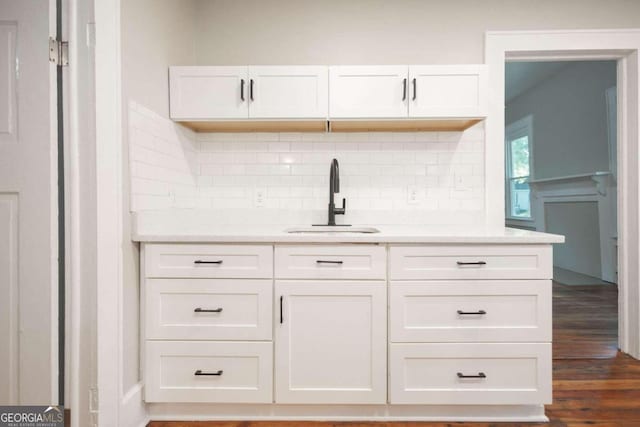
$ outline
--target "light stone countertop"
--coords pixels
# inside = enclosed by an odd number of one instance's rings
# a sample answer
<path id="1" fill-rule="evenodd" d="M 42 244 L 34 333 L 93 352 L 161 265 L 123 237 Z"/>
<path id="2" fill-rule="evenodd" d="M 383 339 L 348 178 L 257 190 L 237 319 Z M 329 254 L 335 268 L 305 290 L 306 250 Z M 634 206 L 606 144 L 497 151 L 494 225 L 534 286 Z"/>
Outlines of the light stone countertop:
<path id="1" fill-rule="evenodd" d="M 465 226 L 399 225 L 386 225 L 366 224 L 380 230 L 380 233 L 334 233 L 330 232 L 316 233 L 286 233 L 287 228 L 306 226 L 310 224 L 221 224 L 217 221 L 207 220 L 207 215 L 197 214 L 181 215 L 180 213 L 156 212 L 135 213 L 132 218 L 133 223 L 132 241 L 149 243 L 153 242 L 250 243 L 404 243 L 499 244 L 541 244 L 564 243 L 564 236 L 511 228 L 490 228 L 479 226 Z M 358 227 L 363 224 L 353 224 Z"/>

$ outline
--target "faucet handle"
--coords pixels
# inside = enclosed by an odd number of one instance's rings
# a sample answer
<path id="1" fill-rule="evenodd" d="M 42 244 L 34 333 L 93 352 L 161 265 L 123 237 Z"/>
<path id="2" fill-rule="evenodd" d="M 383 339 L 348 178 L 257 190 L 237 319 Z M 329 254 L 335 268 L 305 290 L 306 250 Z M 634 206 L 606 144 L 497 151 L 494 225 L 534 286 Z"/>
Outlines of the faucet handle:
<path id="1" fill-rule="evenodd" d="M 344 215 L 346 211 L 346 200 L 344 197 L 342 200 L 342 208 L 335 208 L 335 214 L 340 215 Z"/>

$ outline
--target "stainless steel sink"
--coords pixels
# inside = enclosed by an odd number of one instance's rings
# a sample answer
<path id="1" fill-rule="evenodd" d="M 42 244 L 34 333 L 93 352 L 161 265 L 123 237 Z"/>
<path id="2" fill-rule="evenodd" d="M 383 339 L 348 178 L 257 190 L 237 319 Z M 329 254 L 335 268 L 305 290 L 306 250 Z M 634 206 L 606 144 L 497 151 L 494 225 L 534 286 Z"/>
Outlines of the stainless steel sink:
<path id="1" fill-rule="evenodd" d="M 373 227 L 361 226 L 307 226 L 303 227 L 294 227 L 283 230 L 287 233 L 378 233 L 381 231 L 378 229 Z"/>

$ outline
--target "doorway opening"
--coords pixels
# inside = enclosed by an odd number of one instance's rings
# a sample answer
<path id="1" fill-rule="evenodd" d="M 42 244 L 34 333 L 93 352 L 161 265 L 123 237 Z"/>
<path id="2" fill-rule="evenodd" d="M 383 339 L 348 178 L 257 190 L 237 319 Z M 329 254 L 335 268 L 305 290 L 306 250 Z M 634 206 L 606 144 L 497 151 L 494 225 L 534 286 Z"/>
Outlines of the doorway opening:
<path id="1" fill-rule="evenodd" d="M 612 60 L 595 61 L 507 61 L 505 70 L 505 226 L 565 235 L 565 244 L 554 247 L 553 299 L 554 305 L 554 358 L 614 358 L 618 347 L 617 237 L 617 110 L 616 106 L 617 80 L 617 62 Z"/>

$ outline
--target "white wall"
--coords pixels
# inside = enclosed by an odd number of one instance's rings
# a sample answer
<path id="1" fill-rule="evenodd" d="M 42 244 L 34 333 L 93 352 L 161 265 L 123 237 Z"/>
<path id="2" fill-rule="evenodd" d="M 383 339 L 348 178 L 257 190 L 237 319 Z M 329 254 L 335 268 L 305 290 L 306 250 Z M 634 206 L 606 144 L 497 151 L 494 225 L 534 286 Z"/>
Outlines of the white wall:
<path id="1" fill-rule="evenodd" d="M 131 242 L 131 231 L 129 198 L 130 186 L 128 148 L 128 106 L 130 102 L 138 102 L 148 106 L 158 114 L 168 118 L 168 65 L 190 64 L 195 61 L 193 44 L 195 39 L 194 25 L 196 12 L 194 8 L 194 2 L 190 0 L 123 0 L 121 4 L 121 21 L 123 129 L 123 183 L 124 187 L 123 208 L 123 305 L 122 309 L 123 339 L 123 390 L 126 391 L 139 382 L 139 251 L 137 246 Z"/>
<path id="2" fill-rule="evenodd" d="M 371 0 L 122 0 L 121 4 L 122 88 L 124 142 L 123 171 L 124 198 L 123 203 L 123 318 L 124 374 L 123 387 L 125 391 L 138 382 L 138 334 L 139 324 L 138 249 L 130 240 L 130 194 L 128 124 L 129 105 L 132 100 L 164 118 L 168 117 L 167 67 L 171 65 L 192 64 L 407 64 L 483 63 L 485 30 L 569 28 L 615 28 L 640 27 L 640 2 L 617 0 L 541 0 L 534 2 L 503 0 L 400 0 L 393 1 Z M 444 159 L 458 150 L 452 146 L 442 151 Z M 483 186 L 475 196 L 485 191 Z"/>
<path id="3" fill-rule="evenodd" d="M 505 107 L 505 124 L 512 123 L 528 115 L 533 115 L 533 159 L 534 163 L 533 176 L 537 179 L 542 179 L 609 170 L 609 156 L 606 100 L 605 93 L 608 88 L 616 85 L 616 61 L 591 62 L 572 63 L 512 100 Z"/>
<path id="4" fill-rule="evenodd" d="M 627 28 L 640 27 L 640 2 L 620 0 L 547 0 L 525 1 L 501 0 L 277 0 L 198 0 L 196 56 L 199 64 L 225 65 L 256 64 L 429 64 L 484 63 L 484 33 L 488 30 L 508 30 L 588 28 Z"/>

